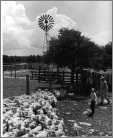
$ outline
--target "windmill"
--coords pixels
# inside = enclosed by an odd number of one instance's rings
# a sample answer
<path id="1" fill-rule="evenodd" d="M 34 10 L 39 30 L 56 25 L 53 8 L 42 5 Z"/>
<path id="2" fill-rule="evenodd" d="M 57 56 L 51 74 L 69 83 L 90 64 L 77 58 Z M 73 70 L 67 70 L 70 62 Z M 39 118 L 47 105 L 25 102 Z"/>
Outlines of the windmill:
<path id="1" fill-rule="evenodd" d="M 45 45 L 43 45 L 43 50 L 44 52 L 47 47 L 48 50 L 48 32 L 51 28 L 52 30 L 52 28 L 54 24 L 54 20 L 52 16 L 48 14 L 44 14 L 41 16 L 40 17 L 38 21 L 39 26 L 44 32 L 45 30 L 45 35 L 44 39 L 45 37 L 44 42 L 46 45 L 46 48 Z"/>

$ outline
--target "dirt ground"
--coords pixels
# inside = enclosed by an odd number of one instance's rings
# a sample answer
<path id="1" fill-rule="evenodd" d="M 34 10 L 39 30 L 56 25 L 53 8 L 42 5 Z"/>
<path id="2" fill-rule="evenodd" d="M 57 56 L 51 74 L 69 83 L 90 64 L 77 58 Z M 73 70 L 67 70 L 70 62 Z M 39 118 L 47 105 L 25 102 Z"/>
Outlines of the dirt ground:
<path id="1" fill-rule="evenodd" d="M 59 117 L 64 119 L 65 132 L 67 136 L 76 136 L 76 132 L 74 126 L 75 121 L 81 128 L 78 128 L 78 135 L 83 136 L 112 136 L 112 106 L 110 105 L 104 106 L 100 106 L 96 107 L 95 114 L 94 113 L 94 118 L 89 118 L 85 115 L 83 115 L 83 113 L 88 107 L 88 101 L 86 98 L 85 100 L 69 101 L 59 101 L 57 105 L 58 113 L 59 113 Z M 79 122 L 83 122 L 88 123 L 88 125 L 83 123 L 83 124 Z"/>

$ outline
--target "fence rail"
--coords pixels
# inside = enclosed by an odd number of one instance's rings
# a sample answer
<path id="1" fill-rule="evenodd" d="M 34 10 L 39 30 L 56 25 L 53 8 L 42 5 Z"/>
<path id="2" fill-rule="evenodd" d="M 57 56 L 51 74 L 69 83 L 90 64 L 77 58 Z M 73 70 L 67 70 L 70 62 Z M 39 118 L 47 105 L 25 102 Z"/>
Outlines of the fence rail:
<path id="1" fill-rule="evenodd" d="M 79 83 L 81 88 L 83 84 L 84 86 L 85 81 L 87 81 L 89 76 L 92 74 L 87 72 L 89 71 L 83 71 L 83 74 L 79 73 L 76 73 L 75 71 L 73 78 L 72 77 L 72 76 L 71 72 L 63 69 L 61 70 L 56 69 L 58 68 L 53 69 L 55 68 L 49 68 L 49 66 L 47 67 L 42 66 L 38 66 L 37 69 L 34 69 L 30 68 L 32 69 L 25 68 L 27 69 L 23 68 L 26 66 L 23 66 L 22 68 L 19 66 L 13 65 L 13 66 L 11 65 L 7 66 L 7 65 L 3 67 L 4 72 L 9 72 L 9 76 L 13 78 L 15 78 L 19 76 L 19 77 L 23 76 L 22 77 L 26 78 L 26 89 L 28 92 L 29 86 L 27 86 L 30 82 L 30 80 L 37 80 L 39 82 L 45 83 L 49 83 L 51 87 L 51 84 L 59 84 L 63 86 L 66 85 L 72 84 L 72 79 L 73 79 L 74 84 L 75 86 L 78 82 Z M 112 91 L 112 73 L 110 70 L 110 73 L 106 72 L 105 73 L 105 77 L 108 83 L 109 91 Z M 99 89 L 99 80 L 100 82 L 99 74 L 98 72 L 94 72 L 93 81 L 94 79 L 95 83 L 96 89 Z M 21 73 L 21 70 L 18 69 L 26 69 L 24 70 L 26 71 Z M 87 83 L 85 84 L 86 86 L 87 88 Z M 28 74 L 27 78 L 26 75 L 26 74 Z M 20 70 L 20 74 L 19 72 Z M 7 73 L 6 74 L 7 76 Z"/>
<path id="2" fill-rule="evenodd" d="M 62 81 L 62 83 L 71 83 L 71 72 L 62 71 L 56 72 L 58 71 L 54 72 L 56 71 L 52 71 L 40 69 L 41 70 L 33 71 L 34 70 L 31 71 L 30 80 L 38 80 L 39 82 L 42 81 L 50 81 L 57 82 Z M 76 80 L 76 74 L 74 74 L 74 83 Z"/>

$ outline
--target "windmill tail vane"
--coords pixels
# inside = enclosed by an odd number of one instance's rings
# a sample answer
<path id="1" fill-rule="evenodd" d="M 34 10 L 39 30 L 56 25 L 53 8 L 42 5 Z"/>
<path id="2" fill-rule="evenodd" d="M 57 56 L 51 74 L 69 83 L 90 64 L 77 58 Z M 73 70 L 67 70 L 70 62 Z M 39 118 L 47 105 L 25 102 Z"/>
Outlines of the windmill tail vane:
<path id="1" fill-rule="evenodd" d="M 54 20 L 52 16 L 48 14 L 44 14 L 41 16 L 40 17 L 38 21 L 38 24 L 41 29 L 45 32 L 45 36 L 46 46 L 48 49 L 48 31 L 51 30 L 54 24 Z M 43 48 L 44 48 L 44 47 L 43 46 Z"/>

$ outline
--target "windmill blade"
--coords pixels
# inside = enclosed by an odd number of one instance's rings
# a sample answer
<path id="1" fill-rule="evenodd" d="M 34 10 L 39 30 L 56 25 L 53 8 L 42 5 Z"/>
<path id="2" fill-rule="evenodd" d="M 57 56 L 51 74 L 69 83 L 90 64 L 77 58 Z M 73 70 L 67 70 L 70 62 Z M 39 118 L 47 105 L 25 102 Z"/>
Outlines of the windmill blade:
<path id="1" fill-rule="evenodd" d="M 49 15 L 48 18 L 49 21 L 53 18 Z"/>
<path id="2" fill-rule="evenodd" d="M 50 30 L 53 26 L 54 25 L 50 24 L 48 26 L 48 30 Z"/>
<path id="3" fill-rule="evenodd" d="M 49 20 L 50 16 L 50 15 L 47 16 Z"/>
<path id="4" fill-rule="evenodd" d="M 49 18 L 48 17 L 45 13 L 45 19 Z"/>
<path id="5" fill-rule="evenodd" d="M 39 27 L 45 31 L 45 26 L 41 26 Z"/>
<path id="6" fill-rule="evenodd" d="M 39 21 L 44 21 L 44 18 L 39 18 Z"/>
<path id="7" fill-rule="evenodd" d="M 45 19 L 45 15 L 43 15 L 42 18 Z"/>
<path id="8" fill-rule="evenodd" d="M 54 25 L 54 22 L 50 22 L 49 25 Z"/>
<path id="9" fill-rule="evenodd" d="M 49 21 L 54 21 L 53 17 L 51 16 L 50 15 Z"/>

